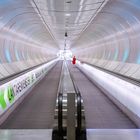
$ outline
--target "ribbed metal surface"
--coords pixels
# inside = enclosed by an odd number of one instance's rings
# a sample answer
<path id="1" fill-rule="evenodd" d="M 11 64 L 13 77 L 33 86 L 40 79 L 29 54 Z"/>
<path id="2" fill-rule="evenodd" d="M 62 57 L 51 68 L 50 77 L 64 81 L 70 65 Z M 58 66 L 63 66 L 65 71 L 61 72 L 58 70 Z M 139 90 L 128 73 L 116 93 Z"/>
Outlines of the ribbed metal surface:
<path id="1" fill-rule="evenodd" d="M 86 124 L 87 128 L 112 128 L 110 129 L 115 128 L 119 129 L 123 128 L 127 129 L 132 128 L 136 128 L 135 124 L 122 112 L 119 108 L 114 105 L 112 101 L 111 101 L 105 96 L 103 92 L 87 79 L 87 77 L 82 73 L 74 66 L 71 66 L 71 70 L 76 81 L 82 96 L 84 103 L 85 112 Z"/>
<path id="2" fill-rule="evenodd" d="M 80 60 L 100 67 L 109 70 L 135 79 L 140 80 L 140 49 L 139 44 L 140 33 L 139 35 L 140 29 L 140 14 L 139 16 L 140 10 L 140 1 L 138 0 L 109 0 L 108 2 L 102 9 L 87 28 L 73 46 L 72 50 L 74 54 Z"/>
<path id="3" fill-rule="evenodd" d="M 23 102 L 23 103 L 19 105 L 19 106 L 11 115 L 6 121 L 0 128 L 11 129 L 30 129 L 34 128 L 38 129 L 47 128 L 51 128 L 53 127 L 54 113 L 56 99 L 58 86 L 59 82 L 60 74 L 62 63 L 60 62 L 59 61 L 56 65 L 47 75 L 31 92 L 26 98 Z"/>

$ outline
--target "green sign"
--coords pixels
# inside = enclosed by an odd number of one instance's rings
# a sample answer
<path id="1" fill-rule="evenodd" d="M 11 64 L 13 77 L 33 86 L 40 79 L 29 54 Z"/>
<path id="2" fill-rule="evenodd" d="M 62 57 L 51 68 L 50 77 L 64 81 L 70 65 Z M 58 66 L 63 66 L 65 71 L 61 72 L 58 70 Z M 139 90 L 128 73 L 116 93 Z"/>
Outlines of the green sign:
<path id="1" fill-rule="evenodd" d="M 4 109 L 5 109 L 7 105 L 6 104 L 4 97 L 4 90 L 0 90 L 0 104 L 3 110 Z"/>

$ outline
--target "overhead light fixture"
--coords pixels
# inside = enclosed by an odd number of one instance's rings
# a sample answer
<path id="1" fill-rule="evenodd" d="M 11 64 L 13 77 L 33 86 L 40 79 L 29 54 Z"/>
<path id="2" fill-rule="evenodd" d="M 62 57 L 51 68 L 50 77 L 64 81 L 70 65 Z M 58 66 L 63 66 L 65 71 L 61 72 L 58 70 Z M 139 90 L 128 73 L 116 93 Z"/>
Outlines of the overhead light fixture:
<path id="1" fill-rule="evenodd" d="M 71 16 L 71 14 L 70 13 L 66 13 L 65 16 Z"/>
<path id="2" fill-rule="evenodd" d="M 66 31 L 65 33 L 65 37 L 69 36 L 68 35 Z"/>
<path id="3" fill-rule="evenodd" d="M 68 4 L 72 3 L 72 1 L 68 1 L 65 3 L 70 3 Z"/>

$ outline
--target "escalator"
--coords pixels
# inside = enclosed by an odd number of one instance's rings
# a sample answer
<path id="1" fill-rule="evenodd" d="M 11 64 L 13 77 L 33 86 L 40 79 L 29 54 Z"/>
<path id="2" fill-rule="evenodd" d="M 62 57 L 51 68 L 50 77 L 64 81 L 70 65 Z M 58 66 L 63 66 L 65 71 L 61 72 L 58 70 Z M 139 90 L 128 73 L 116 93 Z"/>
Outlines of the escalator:
<path id="1" fill-rule="evenodd" d="M 83 96 L 85 110 L 86 128 L 89 129 L 136 129 L 137 127 L 135 123 L 119 108 L 113 103 L 99 87 L 88 79 L 86 75 L 79 70 L 76 66 L 69 63 L 69 67 L 72 73 L 76 83 L 81 93 L 82 98 Z"/>
<path id="2" fill-rule="evenodd" d="M 13 113 L 9 116 L 7 120 L 2 124 L 1 129 L 44 129 L 43 132 L 49 131 L 49 136 L 52 129 L 52 140 L 86 140 L 91 134 L 96 129 L 123 129 L 134 129 L 138 127 L 109 99 L 104 95 L 101 90 L 94 85 L 81 71 L 74 66 L 70 64 L 65 61 L 62 62 L 58 62 L 47 75 L 31 92 Z"/>
<path id="3" fill-rule="evenodd" d="M 85 119 L 84 109 L 83 102 L 81 95 L 72 76 L 70 71 L 69 70 L 66 62 L 64 61 L 62 70 L 61 74 L 61 78 L 59 84 L 58 94 L 56 104 L 55 115 L 54 117 L 55 121 L 53 129 L 52 140 L 66 140 L 64 139 L 71 140 L 86 140 L 86 136 Z"/>
<path id="4" fill-rule="evenodd" d="M 8 118 L 0 127 L 2 129 L 52 129 L 53 125 L 53 120 L 55 105 L 55 103 L 57 95 L 57 91 L 59 83 L 60 75 L 61 71 L 62 63 L 60 60 L 47 74 L 33 89 L 23 101 L 13 112 Z"/>

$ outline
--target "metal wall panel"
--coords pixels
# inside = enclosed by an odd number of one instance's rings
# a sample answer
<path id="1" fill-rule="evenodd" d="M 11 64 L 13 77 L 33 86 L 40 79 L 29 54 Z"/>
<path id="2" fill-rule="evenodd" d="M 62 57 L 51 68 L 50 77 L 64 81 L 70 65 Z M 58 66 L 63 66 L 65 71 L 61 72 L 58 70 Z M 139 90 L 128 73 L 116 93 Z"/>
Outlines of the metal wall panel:
<path id="1" fill-rule="evenodd" d="M 140 74 L 137 70 L 139 66 L 140 62 L 140 7 L 140 1 L 138 0 L 109 0 L 108 2 L 98 14 L 94 19 L 92 22 L 79 38 L 73 45 L 74 46 L 72 50 L 75 56 L 76 55 L 79 60 L 87 62 L 104 68 L 122 74 L 138 79 L 140 79 Z M 98 59 L 98 61 L 94 62 L 90 60 L 92 59 L 87 59 L 87 57 L 89 57 L 93 59 Z M 106 63 L 102 63 L 105 62 L 106 60 Z M 84 50 L 83 52 L 81 51 Z"/>

